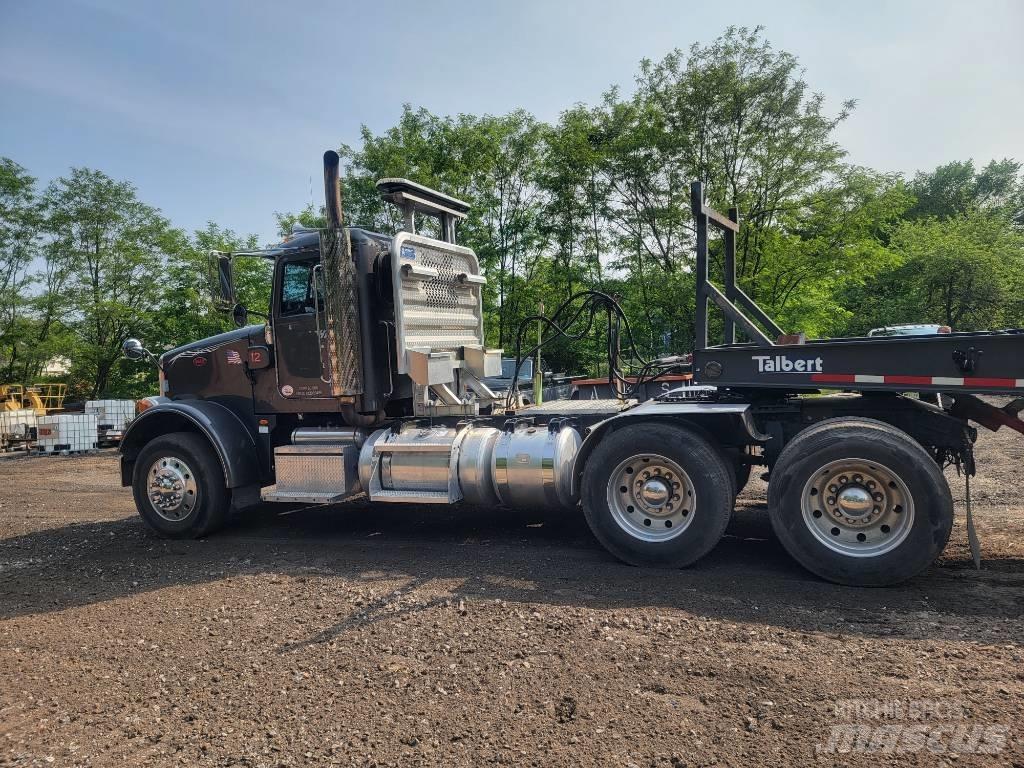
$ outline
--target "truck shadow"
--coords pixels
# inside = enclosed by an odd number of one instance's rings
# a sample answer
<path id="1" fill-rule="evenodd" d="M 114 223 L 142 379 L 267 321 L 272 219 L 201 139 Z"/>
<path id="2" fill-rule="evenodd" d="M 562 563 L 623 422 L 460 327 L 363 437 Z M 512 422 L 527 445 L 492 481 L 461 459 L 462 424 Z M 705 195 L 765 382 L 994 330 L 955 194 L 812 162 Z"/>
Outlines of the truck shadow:
<path id="1" fill-rule="evenodd" d="M 272 575 L 284 578 L 336 578 L 347 583 L 385 584 L 384 593 L 355 608 L 302 642 L 280 647 L 281 652 L 331 640 L 354 628 L 447 602 L 486 600 L 602 609 L 665 608 L 711 619 L 765 624 L 802 631 L 984 642 L 1024 642 L 1024 559 L 988 560 L 980 573 L 957 560 L 943 562 L 907 584 L 888 589 L 858 589 L 827 584 L 796 565 L 774 539 L 763 507 L 748 503 L 738 507 L 725 538 L 709 556 L 691 568 L 675 571 L 635 568 L 616 562 L 592 539 L 581 514 L 461 508 L 416 509 L 359 504 L 280 511 L 280 506 L 251 509 L 226 532 L 202 541 L 169 541 L 155 538 L 137 518 L 53 528 L 0 540 L 0 619 L 60 611 L 172 587 L 196 585 L 238 576 Z M 444 598 L 428 585 L 445 583 Z M 405 600 L 419 589 L 429 598 Z"/>

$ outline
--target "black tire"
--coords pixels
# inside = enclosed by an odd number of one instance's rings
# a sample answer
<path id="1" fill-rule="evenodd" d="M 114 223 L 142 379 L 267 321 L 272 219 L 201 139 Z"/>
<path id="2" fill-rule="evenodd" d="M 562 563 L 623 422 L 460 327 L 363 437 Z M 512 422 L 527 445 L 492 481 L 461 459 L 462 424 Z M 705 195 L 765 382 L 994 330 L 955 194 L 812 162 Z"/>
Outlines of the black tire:
<path id="1" fill-rule="evenodd" d="M 888 586 L 908 580 L 928 567 L 946 546 L 953 524 L 953 505 L 949 488 L 938 465 L 922 446 L 905 433 L 883 422 L 864 418 L 840 418 L 823 421 L 799 433 L 782 452 L 771 473 L 768 496 L 771 524 L 783 547 L 807 570 L 834 583 L 855 586 Z M 866 505 L 846 518 L 841 494 L 849 492 L 848 503 Z"/>
<path id="2" fill-rule="evenodd" d="M 617 558 L 632 565 L 668 568 L 678 568 L 692 564 L 711 551 L 721 538 L 729 521 L 734 501 L 734 473 L 718 450 L 702 437 L 686 429 L 670 425 L 645 423 L 625 427 L 604 436 L 587 461 L 582 479 L 582 501 L 587 522 L 598 541 Z M 684 489 L 690 485 L 690 504 L 674 495 L 668 500 L 679 505 L 662 516 L 646 512 L 636 506 L 621 506 L 617 514 L 610 505 L 609 496 L 627 487 L 616 480 L 617 468 L 635 459 L 640 463 L 644 455 L 662 457 L 669 468 L 673 464 L 685 473 Z M 636 518 L 629 517 L 623 524 L 617 521 L 616 515 L 626 518 L 625 509 L 636 512 Z M 644 535 L 673 536 L 664 540 L 643 540 Z M 678 521 L 675 532 L 667 530 L 674 519 Z M 626 528 L 634 518 L 635 534 Z M 649 528 L 640 527 L 644 520 Z"/>
<path id="3" fill-rule="evenodd" d="M 227 520 L 231 496 L 226 486 L 220 462 L 213 449 L 205 438 L 194 433 L 178 432 L 155 438 L 144 447 L 136 460 L 133 475 L 133 494 L 140 517 L 159 535 L 169 538 L 201 538 L 221 529 Z M 171 476 L 168 480 L 184 481 L 187 485 L 181 489 L 182 503 L 172 511 L 161 512 L 149 496 L 150 475 L 155 475 L 154 462 L 161 462 Z"/>

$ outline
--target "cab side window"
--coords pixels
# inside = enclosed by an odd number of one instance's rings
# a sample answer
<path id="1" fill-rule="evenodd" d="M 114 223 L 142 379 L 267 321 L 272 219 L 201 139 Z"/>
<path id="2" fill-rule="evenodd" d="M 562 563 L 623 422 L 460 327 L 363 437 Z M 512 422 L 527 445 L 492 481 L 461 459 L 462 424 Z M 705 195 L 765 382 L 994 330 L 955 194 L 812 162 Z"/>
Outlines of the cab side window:
<path id="1" fill-rule="evenodd" d="M 313 270 L 320 263 L 316 261 L 302 261 L 285 263 L 282 277 L 280 303 L 280 313 L 282 317 L 310 314 L 323 309 L 323 290 L 321 270 Z"/>

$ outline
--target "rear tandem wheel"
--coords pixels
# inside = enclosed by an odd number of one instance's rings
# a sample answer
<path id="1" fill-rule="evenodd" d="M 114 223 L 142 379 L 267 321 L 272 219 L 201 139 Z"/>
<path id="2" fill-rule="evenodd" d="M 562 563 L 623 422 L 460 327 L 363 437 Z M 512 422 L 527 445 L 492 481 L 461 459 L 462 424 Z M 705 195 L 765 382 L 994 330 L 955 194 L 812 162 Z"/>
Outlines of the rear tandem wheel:
<path id="1" fill-rule="evenodd" d="M 632 565 L 674 568 L 690 565 L 708 553 L 718 543 L 729 521 L 735 497 L 733 469 L 723 458 L 720 452 L 701 436 L 681 426 L 647 423 L 623 427 L 605 436 L 587 461 L 582 480 L 582 499 L 586 519 L 596 538 L 616 557 Z"/>
<path id="2" fill-rule="evenodd" d="M 883 422 L 864 418 L 841 418 L 825 420 L 799 433 L 782 452 L 771 473 L 769 488 L 769 509 L 772 526 L 785 549 L 807 569 L 827 580 L 853 586 L 884 586 L 902 582 L 921 572 L 940 554 L 948 541 L 953 521 L 953 507 L 949 488 L 938 465 L 922 446 L 905 433 Z"/>

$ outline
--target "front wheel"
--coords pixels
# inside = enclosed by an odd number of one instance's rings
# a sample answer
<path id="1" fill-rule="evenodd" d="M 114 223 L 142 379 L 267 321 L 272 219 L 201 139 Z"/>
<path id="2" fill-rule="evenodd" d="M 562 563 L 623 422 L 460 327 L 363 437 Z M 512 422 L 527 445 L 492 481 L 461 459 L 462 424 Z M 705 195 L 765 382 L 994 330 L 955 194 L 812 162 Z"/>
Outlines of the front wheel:
<path id="1" fill-rule="evenodd" d="M 218 458 L 206 439 L 193 433 L 179 432 L 155 438 L 143 448 L 136 460 L 133 477 L 133 494 L 140 516 L 156 533 L 169 538 L 198 538 L 211 534 L 223 526 L 227 518 L 230 496 Z"/>
<path id="2" fill-rule="evenodd" d="M 886 423 L 868 419 L 842 418 L 824 421 L 798 434 L 783 450 L 772 472 L 769 488 L 769 510 L 772 526 L 784 548 L 807 569 L 832 582 L 857 586 L 885 586 L 905 581 L 925 569 L 941 552 L 949 539 L 953 520 L 953 505 L 948 485 L 933 458 L 908 435 Z"/>
<path id="3" fill-rule="evenodd" d="M 583 507 L 587 521 L 596 538 L 616 557 L 632 565 L 672 568 L 687 566 L 704 556 L 718 543 L 728 523 L 734 501 L 732 469 L 717 450 L 702 437 L 682 427 L 658 424 L 640 424 L 619 429 L 604 437 L 587 461 L 582 484 Z"/>

